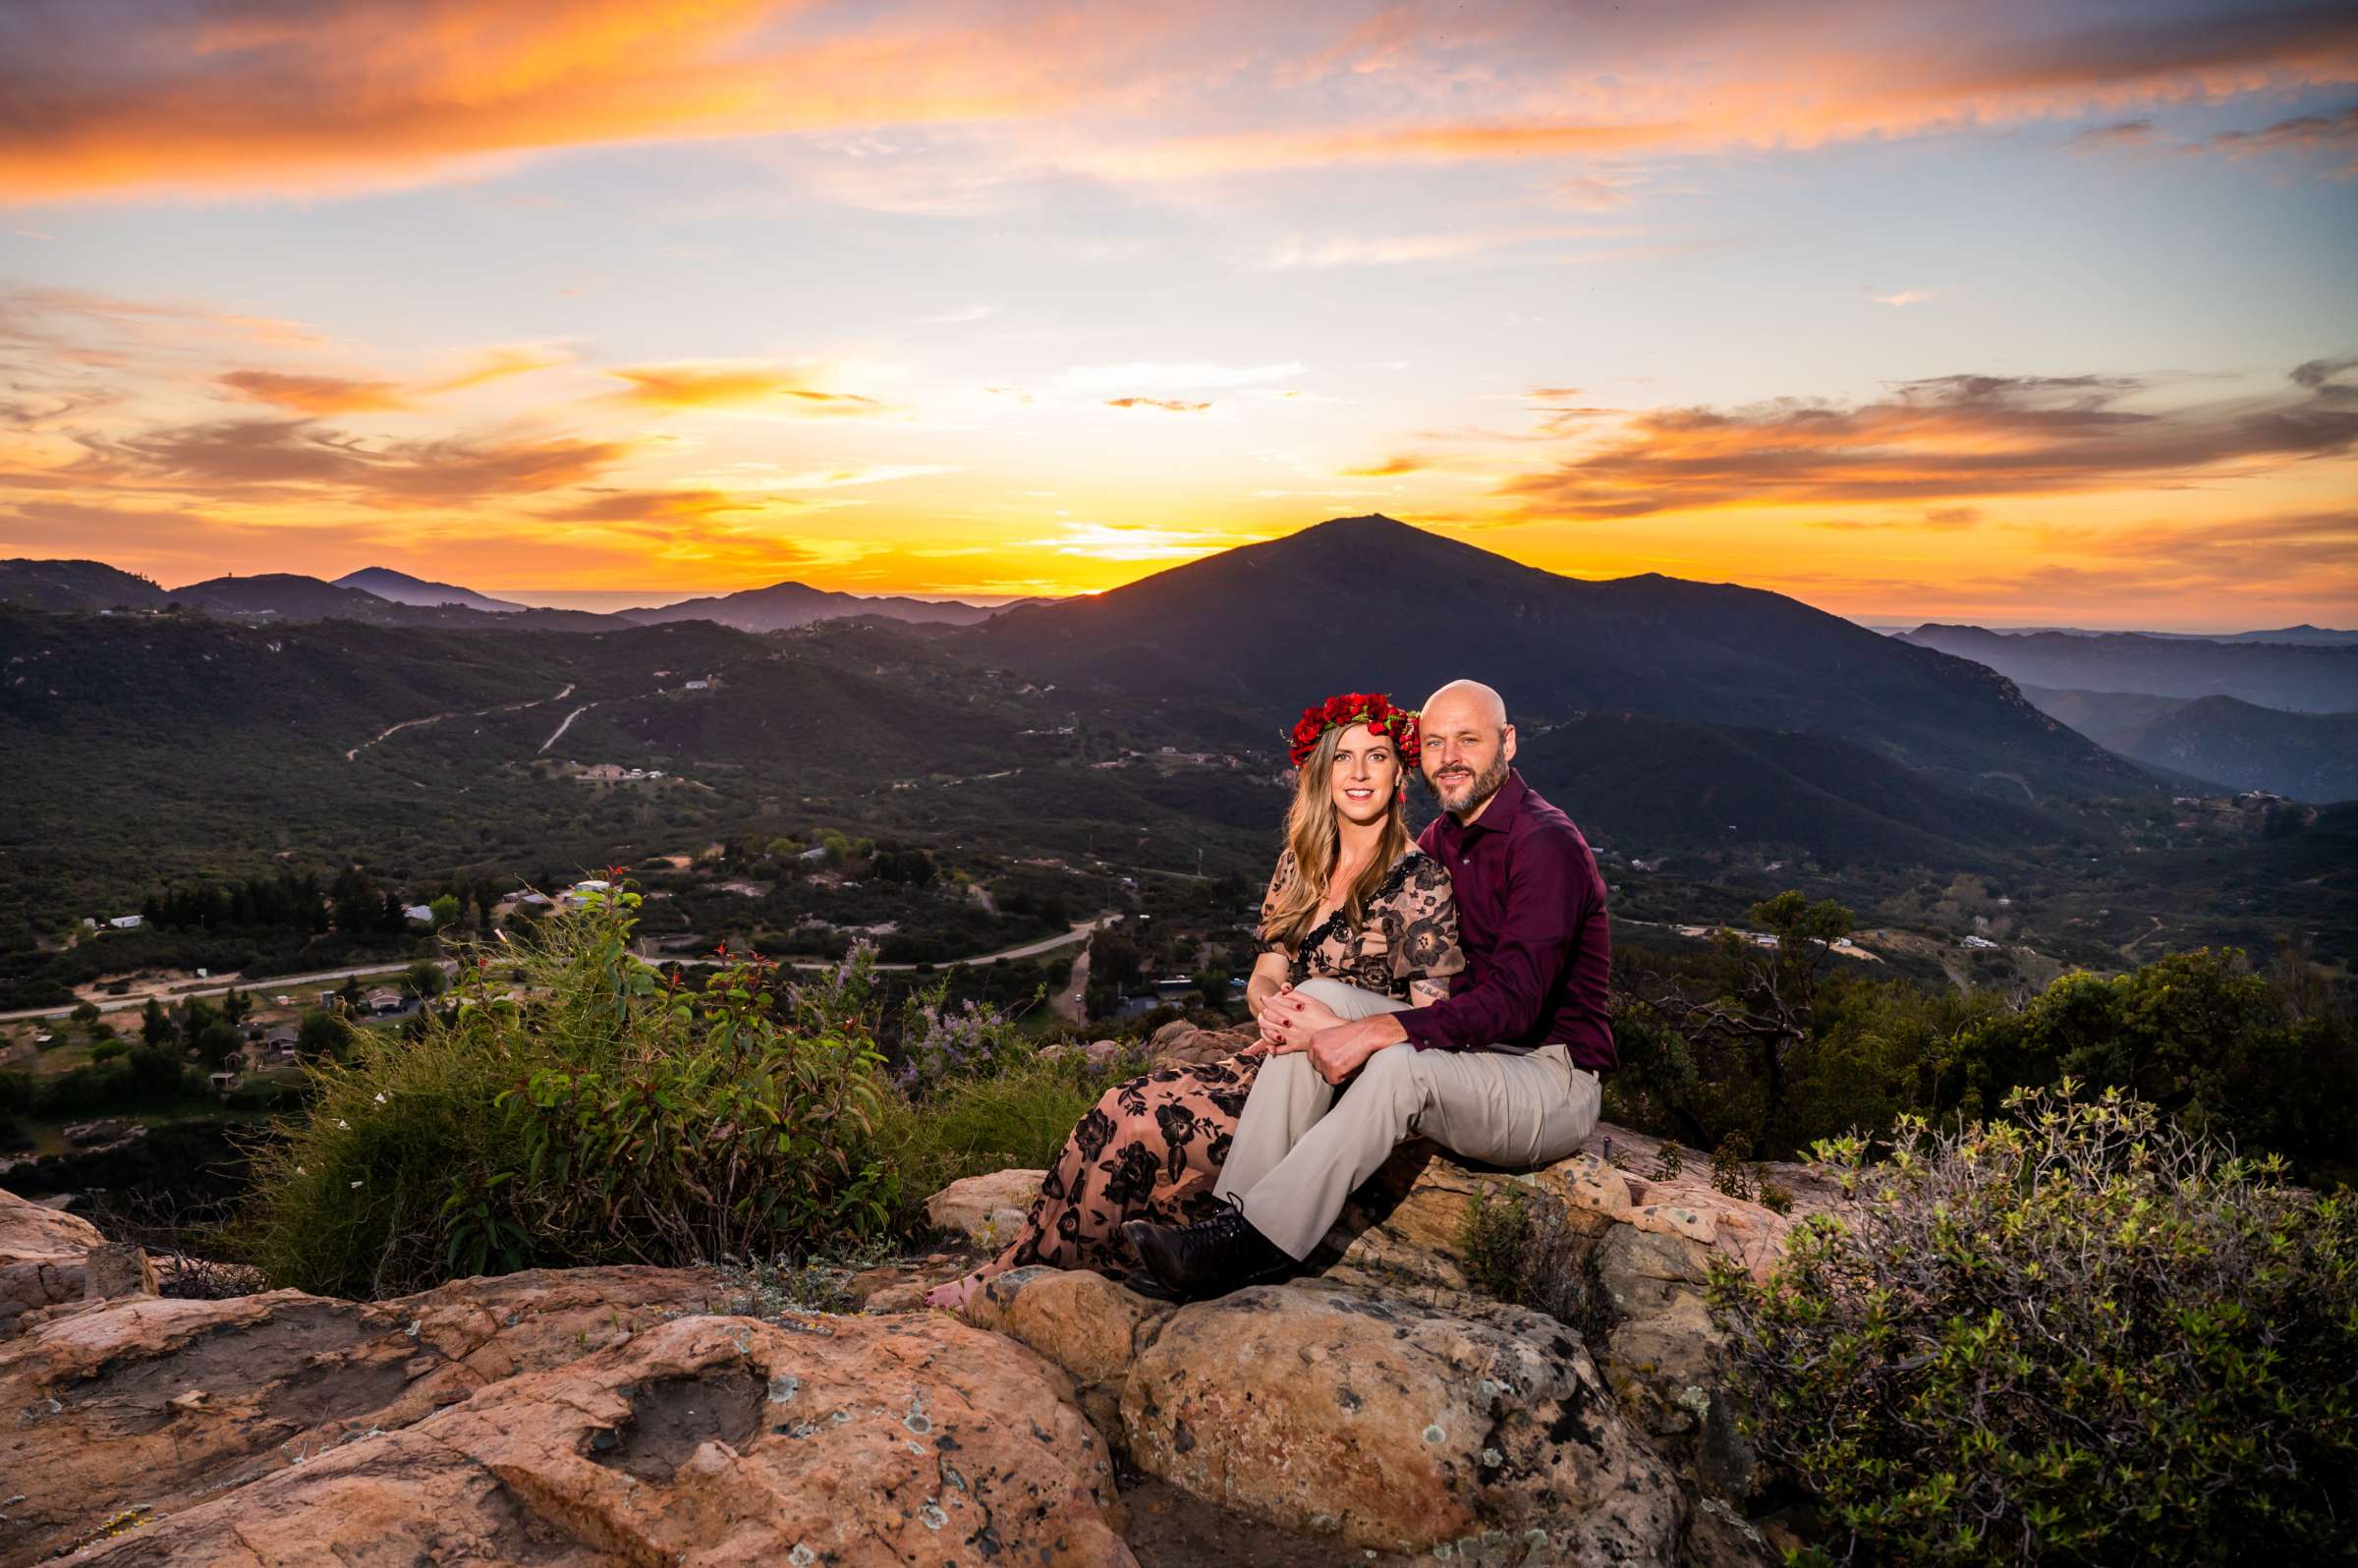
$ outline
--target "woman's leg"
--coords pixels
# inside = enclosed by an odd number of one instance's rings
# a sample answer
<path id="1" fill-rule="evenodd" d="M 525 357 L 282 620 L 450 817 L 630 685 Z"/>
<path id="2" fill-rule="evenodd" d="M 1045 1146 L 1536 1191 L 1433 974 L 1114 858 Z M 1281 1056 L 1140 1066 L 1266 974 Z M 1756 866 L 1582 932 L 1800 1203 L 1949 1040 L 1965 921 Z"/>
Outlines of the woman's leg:
<path id="1" fill-rule="evenodd" d="M 1031 1263 L 1121 1273 L 1132 1261 L 1117 1229 L 1132 1218 L 1183 1224 L 1203 1215 L 1262 1059 L 1257 1053 L 1204 1066 L 1164 1068 L 1127 1081 L 1106 1092 L 1077 1125 L 1041 1185 L 1022 1232 L 997 1257 L 971 1273 L 927 1293 L 927 1304 L 958 1310 L 981 1284 L 1001 1271 Z"/>

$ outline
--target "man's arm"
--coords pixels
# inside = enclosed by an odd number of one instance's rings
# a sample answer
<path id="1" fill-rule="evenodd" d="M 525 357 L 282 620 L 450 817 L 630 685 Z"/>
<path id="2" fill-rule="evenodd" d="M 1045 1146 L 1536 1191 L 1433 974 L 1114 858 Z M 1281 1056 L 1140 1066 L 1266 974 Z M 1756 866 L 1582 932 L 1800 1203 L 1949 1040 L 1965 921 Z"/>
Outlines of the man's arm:
<path id="1" fill-rule="evenodd" d="M 1569 967 L 1592 878 L 1576 834 L 1542 830 L 1519 844 L 1507 880 L 1506 909 L 1500 938 L 1478 984 L 1445 1000 L 1387 1016 L 1403 1037 L 1421 1048 L 1481 1048 L 1525 1036 L 1538 1023 L 1550 984 Z"/>

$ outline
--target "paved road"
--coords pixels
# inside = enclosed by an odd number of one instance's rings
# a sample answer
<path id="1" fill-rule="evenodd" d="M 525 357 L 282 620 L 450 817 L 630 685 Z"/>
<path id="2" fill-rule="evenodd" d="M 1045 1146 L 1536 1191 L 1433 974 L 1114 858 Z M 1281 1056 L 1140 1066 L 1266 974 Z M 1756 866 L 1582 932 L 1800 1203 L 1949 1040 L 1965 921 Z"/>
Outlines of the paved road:
<path id="1" fill-rule="evenodd" d="M 216 998 L 235 988 L 263 996 L 337 985 L 349 977 L 368 978 L 404 975 L 415 961 L 250 980 L 226 980 L 220 982 L 153 982 L 122 995 L 96 999 L 101 1013 L 140 1009 L 151 996 L 173 1004 L 192 997 Z M 983 954 L 947 961 L 934 967 L 982 965 L 1036 956 L 1088 939 L 1099 925 L 1121 918 L 1116 914 L 1073 924 L 1066 932 Z M 77 1003 L 64 1006 L 0 1012 L 0 1023 L 68 1017 Z M 695 958 L 659 957 L 648 962 L 700 967 L 721 962 L 707 956 Z M 833 961 L 797 961 L 792 967 L 806 971 L 835 968 Z M 885 963 L 874 966 L 881 971 L 913 971 L 919 966 L 907 963 Z M 443 968 L 456 970 L 453 961 L 442 960 Z"/>

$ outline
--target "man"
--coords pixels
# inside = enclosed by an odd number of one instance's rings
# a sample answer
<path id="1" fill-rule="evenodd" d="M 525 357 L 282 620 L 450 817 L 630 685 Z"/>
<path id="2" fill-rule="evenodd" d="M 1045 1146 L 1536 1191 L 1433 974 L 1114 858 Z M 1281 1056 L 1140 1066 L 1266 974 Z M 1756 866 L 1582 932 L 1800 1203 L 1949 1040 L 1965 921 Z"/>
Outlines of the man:
<path id="1" fill-rule="evenodd" d="M 1444 811 L 1419 840 L 1451 873 L 1467 964 L 1446 1000 L 1345 1019 L 1319 996 L 1343 1000 L 1347 989 L 1317 983 L 1273 997 L 1262 1017 L 1271 1055 L 1257 1076 L 1215 1192 L 1231 1204 L 1221 1215 L 1182 1228 L 1136 1221 L 1123 1228 L 1151 1275 L 1178 1296 L 1207 1296 L 1285 1269 L 1317 1250 L 1353 1191 L 1406 1139 L 1423 1136 L 1481 1162 L 1526 1169 L 1569 1156 L 1588 1138 L 1600 1114 L 1600 1077 L 1616 1059 L 1607 1017 L 1609 944 L 1603 886 L 1588 844 L 1570 818 L 1530 790 L 1512 766 L 1518 740 L 1496 691 L 1462 679 L 1435 692 L 1423 710 L 1422 766 Z"/>

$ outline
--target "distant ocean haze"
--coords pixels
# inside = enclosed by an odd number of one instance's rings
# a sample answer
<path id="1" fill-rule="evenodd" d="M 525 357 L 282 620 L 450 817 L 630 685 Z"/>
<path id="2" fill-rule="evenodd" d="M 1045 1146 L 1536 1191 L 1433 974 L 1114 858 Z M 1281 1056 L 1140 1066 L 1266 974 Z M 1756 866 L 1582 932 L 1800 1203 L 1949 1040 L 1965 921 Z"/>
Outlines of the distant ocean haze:
<path id="1" fill-rule="evenodd" d="M 734 590 L 723 588 L 669 589 L 661 590 L 529 588 L 499 588 L 484 590 L 492 595 L 538 608 L 565 608 L 611 614 L 626 610 L 659 608 L 696 598 L 723 594 Z M 1013 602 L 1016 595 L 960 593 L 913 590 L 890 595 L 935 602 L 955 602 L 987 607 Z"/>

